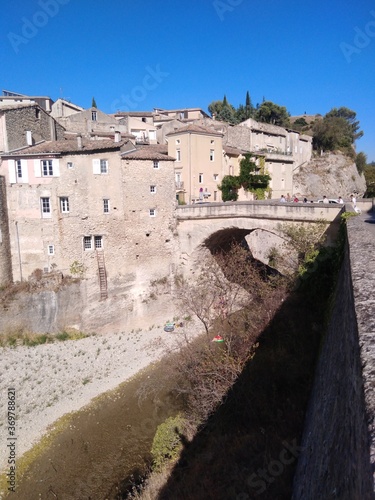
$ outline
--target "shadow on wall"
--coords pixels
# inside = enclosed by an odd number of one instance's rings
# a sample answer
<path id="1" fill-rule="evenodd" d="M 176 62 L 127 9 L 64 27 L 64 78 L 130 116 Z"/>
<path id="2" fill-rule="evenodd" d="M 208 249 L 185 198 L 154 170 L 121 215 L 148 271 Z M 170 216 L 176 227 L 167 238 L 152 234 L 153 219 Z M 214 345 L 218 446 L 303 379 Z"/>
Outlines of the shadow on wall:
<path id="1" fill-rule="evenodd" d="M 295 494 L 296 499 L 329 498 L 329 492 L 337 491 L 336 498 L 369 498 L 368 493 L 372 487 L 369 450 L 366 439 L 365 414 L 361 386 L 355 387 L 358 381 L 358 342 L 354 334 L 352 297 L 342 303 L 340 294 L 334 319 L 338 337 L 329 343 L 334 349 L 329 351 L 325 366 L 333 366 L 329 373 L 322 372 L 323 387 L 332 386 L 331 395 L 325 398 L 318 395 L 319 420 L 312 422 L 312 429 L 317 429 L 318 434 L 306 451 L 314 450 L 313 458 L 300 447 L 306 411 L 314 378 L 313 374 L 324 325 L 332 279 L 328 262 L 324 275 L 315 276 L 315 287 L 319 281 L 323 286 L 315 296 L 310 295 L 311 284 L 289 296 L 271 322 L 259 337 L 259 346 L 254 357 L 248 364 L 223 403 L 191 442 L 185 444 L 180 460 L 174 468 L 167 484 L 158 496 L 159 500 L 172 498 L 197 499 L 259 499 L 291 498 L 293 493 L 293 479 L 298 461 L 304 459 L 309 475 L 300 477 L 301 495 Z M 348 281 L 348 268 L 344 266 L 339 279 Z M 313 468 L 318 463 L 327 465 L 325 469 Z M 348 331 L 348 337 L 343 339 L 342 330 Z M 348 320 L 350 328 L 343 328 Z M 330 424 L 328 430 L 326 419 Z"/>

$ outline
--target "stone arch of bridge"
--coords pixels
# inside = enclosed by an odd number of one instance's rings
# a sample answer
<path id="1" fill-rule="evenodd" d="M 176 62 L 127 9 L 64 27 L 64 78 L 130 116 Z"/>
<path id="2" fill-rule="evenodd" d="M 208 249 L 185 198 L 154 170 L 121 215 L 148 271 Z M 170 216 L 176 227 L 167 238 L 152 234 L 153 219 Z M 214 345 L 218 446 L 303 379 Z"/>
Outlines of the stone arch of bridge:
<path id="1" fill-rule="evenodd" d="M 199 266 L 209 254 L 213 255 L 217 252 L 228 251 L 233 244 L 240 244 L 247 248 L 254 259 L 261 262 L 262 264 L 269 265 L 269 256 L 272 249 L 277 248 L 281 253 L 286 246 L 286 242 L 281 232 L 276 229 L 255 226 L 246 228 L 233 225 L 233 221 L 230 227 L 213 228 L 203 237 L 199 241 L 195 241 L 196 245 L 191 250 L 189 259 L 191 272 Z"/>

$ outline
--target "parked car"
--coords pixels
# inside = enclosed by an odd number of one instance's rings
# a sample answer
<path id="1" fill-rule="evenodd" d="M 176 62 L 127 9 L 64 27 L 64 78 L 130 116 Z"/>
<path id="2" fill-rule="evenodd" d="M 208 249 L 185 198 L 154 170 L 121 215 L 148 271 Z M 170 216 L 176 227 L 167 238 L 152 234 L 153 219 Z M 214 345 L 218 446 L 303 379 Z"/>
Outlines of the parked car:
<path id="1" fill-rule="evenodd" d="M 339 201 L 336 199 L 328 199 L 329 204 L 339 204 Z M 317 203 L 324 203 L 324 200 L 323 199 L 319 199 L 318 201 L 317 199 Z"/>
<path id="2" fill-rule="evenodd" d="M 167 332 L 173 332 L 175 328 L 175 327 L 174 323 L 166 323 L 164 327 L 164 331 Z"/>

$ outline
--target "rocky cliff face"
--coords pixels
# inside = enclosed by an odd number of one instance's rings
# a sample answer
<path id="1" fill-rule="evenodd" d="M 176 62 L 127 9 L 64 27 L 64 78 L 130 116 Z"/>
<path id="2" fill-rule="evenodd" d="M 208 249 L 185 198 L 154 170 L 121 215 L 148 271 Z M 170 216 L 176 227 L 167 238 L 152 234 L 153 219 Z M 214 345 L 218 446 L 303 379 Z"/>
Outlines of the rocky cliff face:
<path id="1" fill-rule="evenodd" d="M 345 200 L 349 199 L 351 193 L 356 192 L 358 199 L 362 197 L 366 190 L 366 184 L 364 176 L 359 174 L 353 160 L 338 152 L 336 153 L 325 153 L 321 156 L 316 157 L 306 164 L 300 167 L 295 173 L 293 177 L 294 193 L 301 198 L 305 196 L 309 199 L 320 199 L 325 195 L 329 198 L 337 198 L 341 195 Z"/>

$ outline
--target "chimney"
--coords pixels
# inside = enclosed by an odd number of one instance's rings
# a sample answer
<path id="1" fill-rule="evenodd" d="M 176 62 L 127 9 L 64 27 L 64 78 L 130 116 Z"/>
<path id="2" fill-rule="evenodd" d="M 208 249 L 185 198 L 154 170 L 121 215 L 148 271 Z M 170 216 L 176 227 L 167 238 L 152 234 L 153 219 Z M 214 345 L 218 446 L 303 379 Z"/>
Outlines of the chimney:
<path id="1" fill-rule="evenodd" d="M 121 141 L 121 133 L 119 131 L 115 131 L 115 135 L 114 142 L 117 143 Z"/>
<path id="2" fill-rule="evenodd" d="M 82 147 L 82 136 L 83 135 L 79 134 L 77 136 L 77 143 L 78 149 L 80 149 L 81 151 Z"/>
<path id="3" fill-rule="evenodd" d="M 33 131 L 26 131 L 26 141 L 28 146 L 32 146 L 33 145 L 32 132 Z"/>

